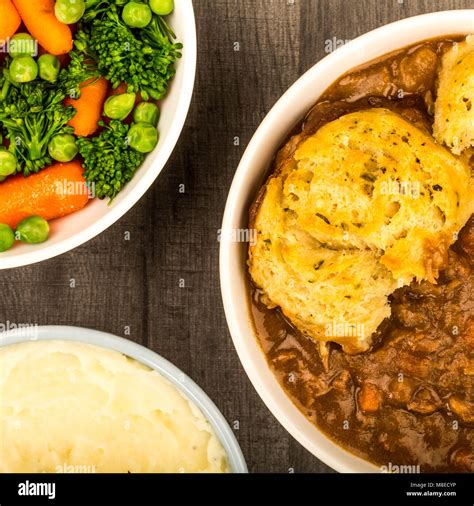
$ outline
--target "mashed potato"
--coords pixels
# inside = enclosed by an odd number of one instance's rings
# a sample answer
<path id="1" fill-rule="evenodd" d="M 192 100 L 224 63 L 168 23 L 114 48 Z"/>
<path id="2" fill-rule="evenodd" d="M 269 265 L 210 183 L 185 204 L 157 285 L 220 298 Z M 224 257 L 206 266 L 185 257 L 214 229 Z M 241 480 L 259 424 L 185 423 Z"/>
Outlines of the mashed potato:
<path id="1" fill-rule="evenodd" d="M 198 408 L 158 373 L 117 352 L 76 342 L 56 341 L 40 341 L 17 344 L 0 348 L 0 472 L 132 472 L 228 472 L 229 468 L 224 450 L 208 422 Z"/>

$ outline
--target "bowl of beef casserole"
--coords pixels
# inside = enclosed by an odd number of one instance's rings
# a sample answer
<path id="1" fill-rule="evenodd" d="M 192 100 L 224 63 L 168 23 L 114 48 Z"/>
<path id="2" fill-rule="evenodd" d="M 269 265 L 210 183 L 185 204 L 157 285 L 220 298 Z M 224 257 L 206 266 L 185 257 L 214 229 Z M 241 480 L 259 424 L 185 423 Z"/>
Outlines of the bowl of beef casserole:
<path id="1" fill-rule="evenodd" d="M 474 314 L 472 255 L 474 248 L 473 183 L 471 176 L 474 157 L 474 10 L 431 13 L 389 24 L 353 40 L 315 65 L 284 94 L 258 128 L 242 159 L 231 188 L 224 218 L 220 257 L 222 295 L 229 327 L 243 366 L 263 401 L 287 430 L 313 454 L 339 472 L 474 472 Z M 248 229 L 251 244 L 234 241 L 232 231 Z"/>

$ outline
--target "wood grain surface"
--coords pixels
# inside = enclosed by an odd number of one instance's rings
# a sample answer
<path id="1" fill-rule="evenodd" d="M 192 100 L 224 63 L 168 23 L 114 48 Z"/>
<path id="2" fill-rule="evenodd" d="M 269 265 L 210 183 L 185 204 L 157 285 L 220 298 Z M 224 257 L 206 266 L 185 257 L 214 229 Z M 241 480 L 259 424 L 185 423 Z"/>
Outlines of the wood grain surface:
<path id="1" fill-rule="evenodd" d="M 388 22 L 431 11 L 473 7 L 471 0 L 194 0 L 198 33 L 198 70 L 194 97 L 187 123 L 179 143 L 164 172 L 143 199 L 120 221 L 99 237 L 70 253 L 35 266 L 0 272 L 1 301 L 0 322 L 73 325 L 93 328 L 124 336 L 147 346 L 171 360 L 202 386 L 222 411 L 234 430 L 252 472 L 331 472 L 329 468 L 302 448 L 279 424 L 265 407 L 248 380 L 234 350 L 225 321 L 219 288 L 217 231 L 220 226 L 227 193 L 240 158 L 255 129 L 274 103 L 297 78 L 325 55 L 326 41 L 351 39 Z"/>

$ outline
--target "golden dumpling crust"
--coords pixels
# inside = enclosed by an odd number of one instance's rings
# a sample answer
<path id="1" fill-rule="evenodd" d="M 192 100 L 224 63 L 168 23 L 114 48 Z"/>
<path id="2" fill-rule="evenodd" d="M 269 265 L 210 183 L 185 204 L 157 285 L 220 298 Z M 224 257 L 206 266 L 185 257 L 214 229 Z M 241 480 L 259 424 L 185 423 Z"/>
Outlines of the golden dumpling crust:
<path id="1" fill-rule="evenodd" d="M 454 45 L 443 57 L 441 70 L 439 76 L 439 83 L 437 97 L 435 104 L 435 120 L 433 130 L 434 136 L 440 144 L 445 144 L 451 149 L 453 153 L 458 155 L 467 149 L 474 146 L 474 37 L 471 35 L 463 42 Z"/>
<path id="2" fill-rule="evenodd" d="M 298 329 L 318 340 L 339 342 L 347 352 L 365 351 L 371 346 L 371 337 L 383 320 L 390 315 L 388 296 L 398 287 L 409 283 L 415 278 L 434 282 L 444 262 L 447 249 L 472 212 L 468 167 L 424 132 L 391 111 L 384 109 L 373 109 L 349 114 L 320 128 L 315 134 L 302 141 L 290 157 L 282 160 L 259 197 L 253 216 L 253 225 L 257 230 L 257 242 L 250 247 L 249 266 L 252 279 L 264 294 L 269 306 L 278 306 Z"/>

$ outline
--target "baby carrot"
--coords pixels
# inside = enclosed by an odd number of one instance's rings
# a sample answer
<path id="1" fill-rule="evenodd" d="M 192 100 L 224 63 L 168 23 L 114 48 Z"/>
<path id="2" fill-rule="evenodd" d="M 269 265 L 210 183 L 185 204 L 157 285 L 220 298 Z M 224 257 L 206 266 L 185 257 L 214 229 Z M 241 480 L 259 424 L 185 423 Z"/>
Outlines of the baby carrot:
<path id="1" fill-rule="evenodd" d="M 21 18 L 11 0 L 0 0 L 0 42 L 5 41 L 9 38 L 16 33 L 21 23 Z"/>
<path id="2" fill-rule="evenodd" d="M 83 170 L 80 162 L 74 161 L 66 164 L 59 163 L 26 178 L 21 175 L 8 178 L 0 185 L 0 223 L 6 224 L 14 228 L 25 218 L 34 215 L 40 216 L 47 220 L 53 219 L 68 215 L 81 209 L 87 204 L 89 197 L 83 174 Z"/>
<path id="3" fill-rule="evenodd" d="M 54 12 L 55 0 L 12 0 L 25 25 L 32 36 L 37 39 L 39 44 L 50 53 L 56 55 L 66 54 L 73 49 L 73 38 L 69 26 L 59 21 L 56 17 Z"/>
<path id="4" fill-rule="evenodd" d="M 108 81 L 102 77 L 92 84 L 84 83 L 81 87 L 81 96 L 77 99 L 66 99 L 66 105 L 72 105 L 77 111 L 74 117 L 68 122 L 73 127 L 76 135 L 85 137 L 93 134 L 98 129 L 98 121 L 102 118 L 103 105 L 107 95 L 108 85 Z"/>
<path id="5" fill-rule="evenodd" d="M 110 94 L 111 96 L 120 94 L 128 92 L 127 91 L 128 86 L 126 83 L 122 83 L 116 88 L 111 90 Z"/>

